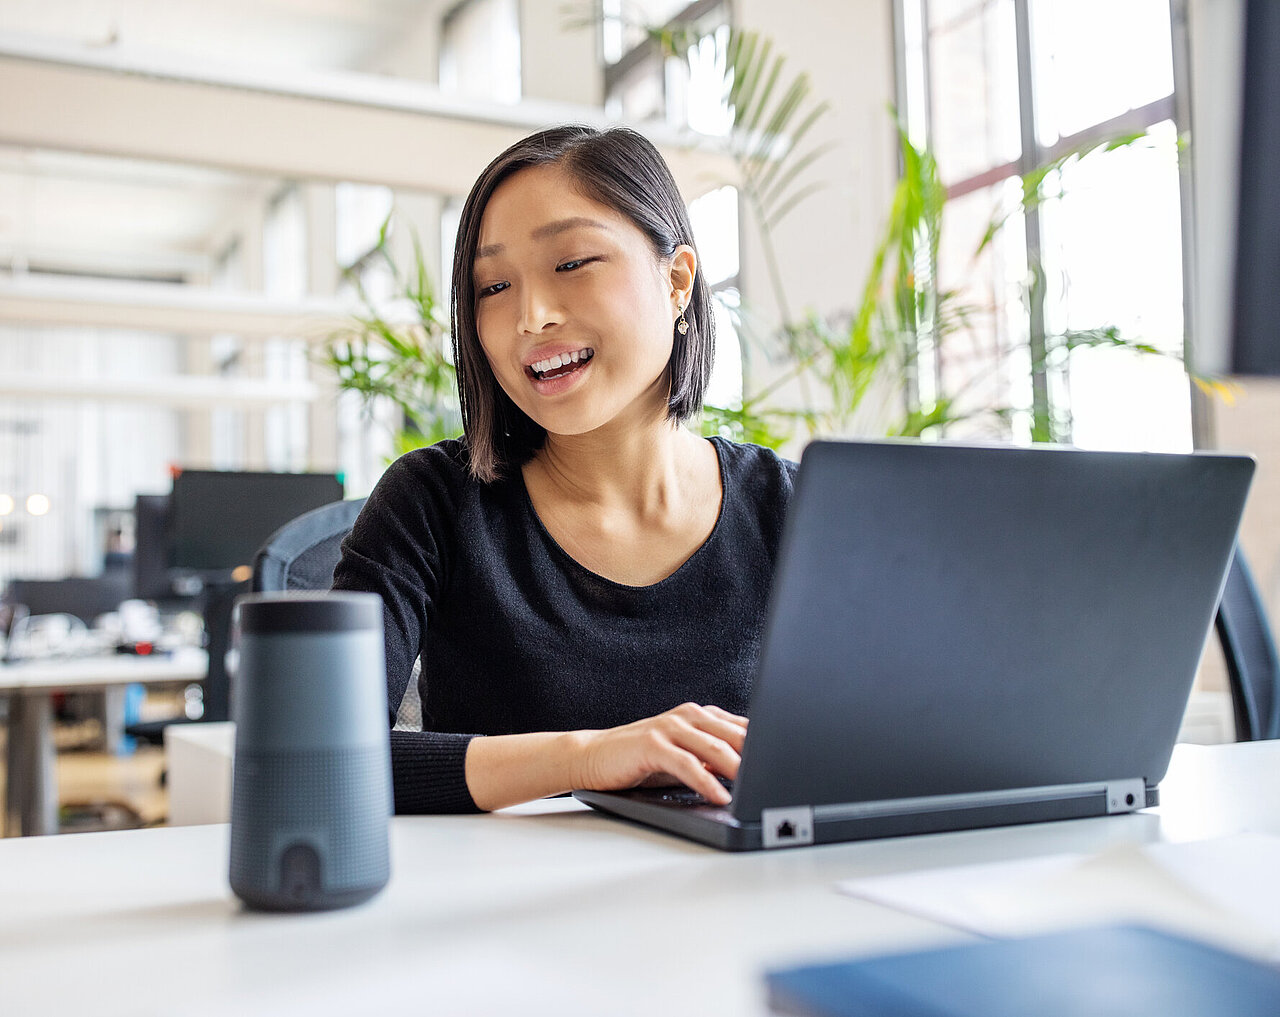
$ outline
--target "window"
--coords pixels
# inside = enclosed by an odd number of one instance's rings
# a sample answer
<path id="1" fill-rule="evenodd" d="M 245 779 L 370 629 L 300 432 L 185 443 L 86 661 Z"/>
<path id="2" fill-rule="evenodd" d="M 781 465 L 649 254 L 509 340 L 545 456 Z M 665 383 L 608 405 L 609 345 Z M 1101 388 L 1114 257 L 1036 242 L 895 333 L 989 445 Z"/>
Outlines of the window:
<path id="1" fill-rule="evenodd" d="M 711 136 L 727 136 L 732 125 L 732 112 L 726 103 L 723 54 L 729 31 L 728 5 L 720 0 L 642 0 L 638 3 L 621 0 L 603 0 L 602 50 L 606 64 L 606 112 L 632 124 L 657 121 Z M 710 405 L 731 406 L 740 403 L 743 390 L 742 352 L 735 320 L 740 301 L 739 289 L 740 253 L 738 191 L 728 185 L 701 195 L 689 203 L 689 214 L 701 261 L 700 271 L 712 291 L 717 337 L 716 355 L 705 401 Z M 686 55 L 668 57 L 649 32 L 653 27 L 678 25 L 696 27 L 703 40 Z"/>
<path id="2" fill-rule="evenodd" d="M 308 250 L 308 230 L 300 189 L 291 185 L 272 203 L 265 220 L 263 234 L 263 289 L 267 295 L 284 300 L 304 298 L 308 288 L 307 258 Z M 268 407 L 264 420 L 264 457 L 267 470 L 296 471 L 306 468 L 308 456 L 308 407 L 303 401 Z M 307 353 L 303 341 L 272 338 L 263 343 L 261 377 L 275 381 L 306 379 L 308 370 Z"/>
<path id="3" fill-rule="evenodd" d="M 922 353 L 921 399 L 931 386 L 963 394 L 969 405 L 1017 409 L 1001 419 L 1008 437 L 1049 436 L 1087 446 L 1176 450 L 1190 447 L 1190 392 L 1178 359 L 1183 343 L 1179 182 L 1169 7 L 1166 0 L 1138 0 L 1117 6 L 1088 0 L 899 0 L 900 103 L 913 141 L 933 149 L 948 193 L 938 267 L 941 289 L 955 288 L 977 312 L 969 336 Z M 1146 135 L 1130 145 L 1072 160 L 1046 178 L 1040 207 L 1012 217 L 979 259 L 973 255 L 992 218 L 1018 206 L 1020 175 L 1109 138 L 1141 131 Z M 1126 339 L 1154 345 L 1161 355 L 1100 348 L 1065 349 L 1064 334 L 1112 326 Z"/>
<path id="4" fill-rule="evenodd" d="M 377 306 L 394 298 L 396 286 L 391 268 L 377 250 L 381 230 L 396 202 L 391 188 L 340 182 L 335 189 L 335 224 L 336 256 L 343 274 L 338 290 L 339 296 L 354 300 L 358 289 Z M 367 494 L 376 482 L 384 466 L 395 454 L 392 436 L 401 425 L 393 407 L 381 399 L 367 410 L 356 392 L 348 391 L 340 393 L 337 413 L 338 455 L 348 494 Z"/>
<path id="5" fill-rule="evenodd" d="M 243 411 L 239 409 L 215 406 L 210 409 L 210 465 L 217 470 L 231 470 L 243 468 L 246 437 L 246 429 Z M 238 336 L 218 333 L 209 338 L 209 354 L 212 370 L 224 377 L 238 376 L 241 372 L 243 345 Z M 215 290 L 236 291 L 244 288 L 244 262 L 242 249 L 238 241 L 229 246 L 216 260 L 210 286 Z"/>
<path id="6" fill-rule="evenodd" d="M 737 188 L 726 186 L 695 199 L 689 206 L 689 214 L 701 261 L 700 271 L 712 292 L 717 340 L 711 378 L 704 398 L 709 405 L 730 406 L 740 403 L 743 394 L 742 355 L 734 317 L 739 304 L 739 281 L 740 261 L 738 203 Z"/>
<path id="7" fill-rule="evenodd" d="M 390 187 L 341 182 L 335 186 L 335 256 L 339 268 L 345 270 L 356 264 L 377 246 L 381 230 L 392 210 L 393 194 Z"/>
<path id="8" fill-rule="evenodd" d="M 729 18 L 727 4 L 720 0 L 700 0 L 691 4 L 674 0 L 644 0 L 640 3 L 606 0 L 603 5 L 602 48 L 606 64 L 605 73 L 606 113 L 629 123 L 661 121 L 714 136 L 727 134 L 732 122 L 723 95 L 724 68 L 717 63 L 715 42 L 708 37 L 688 55 L 667 56 L 649 31 L 662 26 L 695 26 L 701 34 L 718 35 L 722 45 L 728 32 Z"/>
<path id="9" fill-rule="evenodd" d="M 522 89 L 518 0 L 466 0 L 453 8 L 443 19 L 440 44 L 439 84 L 442 90 L 474 98 L 512 104 L 520 101 Z"/>
<path id="10" fill-rule="evenodd" d="M 679 18 L 689 4 L 686 0 L 602 0 L 602 50 L 606 64 L 618 64 L 627 53 L 644 44 L 648 40 L 647 27 L 664 24 Z"/>

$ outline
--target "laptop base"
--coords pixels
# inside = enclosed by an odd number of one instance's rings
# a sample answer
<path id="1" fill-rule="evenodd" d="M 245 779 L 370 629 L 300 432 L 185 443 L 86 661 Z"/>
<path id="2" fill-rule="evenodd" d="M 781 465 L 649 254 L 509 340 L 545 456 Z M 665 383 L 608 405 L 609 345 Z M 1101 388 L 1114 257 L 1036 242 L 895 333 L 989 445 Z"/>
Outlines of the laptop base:
<path id="1" fill-rule="evenodd" d="M 1143 800 L 1117 804 L 1105 785 L 1092 784 L 1035 794 L 1043 789 L 1018 789 L 1009 793 L 1029 798 L 1025 801 L 982 803 L 992 795 L 938 797 L 934 807 L 880 811 L 886 803 L 853 803 L 799 808 L 812 814 L 806 837 L 803 824 L 790 817 L 797 809 L 764 809 L 764 821 L 738 820 L 728 808 L 709 804 L 674 806 L 658 802 L 661 792 L 646 789 L 620 792 L 573 791 L 574 797 L 597 810 L 722 850 L 745 851 L 864 840 L 1071 819 L 1097 817 L 1159 805 L 1158 787 L 1146 786 Z"/>

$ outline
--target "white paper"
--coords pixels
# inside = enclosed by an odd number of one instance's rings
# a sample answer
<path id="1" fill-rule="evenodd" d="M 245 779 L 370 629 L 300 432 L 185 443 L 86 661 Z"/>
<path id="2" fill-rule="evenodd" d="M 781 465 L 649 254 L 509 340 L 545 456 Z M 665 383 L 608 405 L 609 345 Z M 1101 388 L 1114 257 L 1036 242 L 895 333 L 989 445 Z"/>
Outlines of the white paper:
<path id="1" fill-rule="evenodd" d="M 838 886 L 841 891 L 986 936 L 1005 937 L 1094 924 L 1134 921 L 1197 938 L 1263 958 L 1280 959 L 1280 837 L 1262 834 L 1241 834 L 1207 841 L 1115 847 L 1095 856 L 1067 855 L 921 871 L 846 881 Z"/>

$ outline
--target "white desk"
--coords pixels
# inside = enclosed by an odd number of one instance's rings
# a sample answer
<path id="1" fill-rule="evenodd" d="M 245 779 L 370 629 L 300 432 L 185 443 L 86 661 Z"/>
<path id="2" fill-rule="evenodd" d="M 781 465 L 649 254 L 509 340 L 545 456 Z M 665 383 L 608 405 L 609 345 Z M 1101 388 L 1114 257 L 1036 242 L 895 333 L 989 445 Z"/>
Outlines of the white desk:
<path id="1" fill-rule="evenodd" d="M 56 832 L 58 802 L 54 748 L 52 734 L 52 694 L 57 692 L 94 691 L 135 683 L 158 683 L 203 680 L 207 672 L 207 656 L 202 650 L 188 649 L 169 656 L 143 657 L 120 655 L 0 664 L 0 695 L 8 695 L 9 707 L 6 783 L 5 833 L 43 834 Z"/>
<path id="2" fill-rule="evenodd" d="M 393 878 L 383 894 L 354 910 L 280 917 L 244 912 L 229 892 L 226 875 L 229 827 L 219 825 L 0 841 L 0 983 L 7 1012 L 196 1015 L 351 1015 L 403 1009 L 433 1014 L 733 1016 L 764 1013 L 761 972 L 768 966 L 959 941 L 967 937 L 952 928 L 835 892 L 837 881 L 867 875 L 1074 851 L 1095 852 L 1115 844 L 1203 838 L 1249 829 L 1280 832 L 1280 742 L 1209 747 L 1179 746 L 1158 813 L 739 855 L 723 854 L 582 810 L 572 800 L 556 799 L 489 816 L 396 818 L 392 826 Z"/>

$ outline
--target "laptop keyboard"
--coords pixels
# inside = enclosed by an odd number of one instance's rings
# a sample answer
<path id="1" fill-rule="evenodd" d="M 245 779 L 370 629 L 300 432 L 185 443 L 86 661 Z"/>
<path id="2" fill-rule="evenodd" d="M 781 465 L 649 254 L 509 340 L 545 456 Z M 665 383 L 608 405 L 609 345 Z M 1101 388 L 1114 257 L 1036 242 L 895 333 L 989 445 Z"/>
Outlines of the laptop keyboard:
<path id="1" fill-rule="evenodd" d="M 700 793 L 686 787 L 671 787 L 673 788 L 641 789 L 638 793 L 648 800 L 679 806 L 706 806 L 719 804 L 711 802 Z M 732 795 L 734 782 L 726 778 L 716 778 Z"/>

